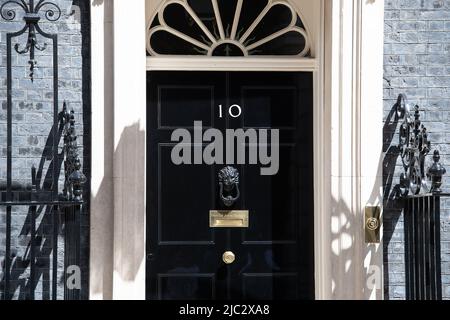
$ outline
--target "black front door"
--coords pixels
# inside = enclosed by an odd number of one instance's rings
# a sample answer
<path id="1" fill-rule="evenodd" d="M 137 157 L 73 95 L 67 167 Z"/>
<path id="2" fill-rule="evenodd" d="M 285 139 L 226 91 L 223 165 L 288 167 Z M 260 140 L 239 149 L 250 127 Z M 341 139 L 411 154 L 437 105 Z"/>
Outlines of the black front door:
<path id="1" fill-rule="evenodd" d="M 147 234 L 147 299 L 314 299 L 313 188 L 312 73 L 264 72 L 148 72 L 148 119 Z M 210 227 L 210 210 L 248 212 L 248 227 Z M 251 143 L 250 133 L 245 141 L 245 157 L 239 160 L 238 142 L 233 148 L 226 144 L 227 134 L 239 129 L 243 132 L 256 132 L 258 144 Z M 239 175 L 239 198 L 235 188 L 227 194 L 219 186 L 219 171 L 228 166 L 234 168 Z M 223 151 L 214 149 L 215 163 L 202 156 L 215 140 L 205 133 L 212 128 L 223 135 Z M 235 258 L 231 264 L 224 263 L 224 252 L 231 252 Z M 181 162 L 173 157 L 175 147 L 184 151 L 175 153 L 187 161 Z M 185 134 L 181 144 L 181 134 L 171 136 L 181 128 Z M 235 203 L 226 203 L 226 197 L 236 199 Z M 275 130 L 278 135 L 278 144 L 273 141 Z M 258 161 L 250 156 L 252 147 Z M 271 157 L 271 163 L 266 162 L 267 156 Z M 261 155 L 262 146 L 267 150 Z M 235 151 L 227 159 L 230 150 Z"/>

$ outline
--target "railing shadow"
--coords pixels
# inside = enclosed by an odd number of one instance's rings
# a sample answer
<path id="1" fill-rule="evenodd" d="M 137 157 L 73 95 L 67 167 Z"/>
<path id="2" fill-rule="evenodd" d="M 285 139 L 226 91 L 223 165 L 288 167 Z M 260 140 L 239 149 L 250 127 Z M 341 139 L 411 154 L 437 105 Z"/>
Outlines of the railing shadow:
<path id="1" fill-rule="evenodd" d="M 51 255 L 53 251 L 52 246 L 52 232 L 48 232 L 48 226 L 52 225 L 53 214 L 50 206 L 46 205 L 40 205 L 35 209 L 32 207 L 28 207 L 27 214 L 21 230 L 17 236 L 23 238 L 29 239 L 23 256 L 17 256 L 17 248 L 11 248 L 11 255 L 10 284 L 4 293 L 6 301 L 14 298 L 14 293 L 19 289 L 19 299 L 30 299 L 37 287 L 40 278 L 42 278 L 43 290 L 43 299 L 50 299 L 50 268 Z M 53 158 L 53 144 L 54 136 L 56 136 L 58 142 L 62 141 L 63 125 L 59 124 L 56 135 L 54 135 L 55 126 L 53 126 L 47 138 L 45 146 L 36 172 L 35 185 L 38 192 L 52 192 L 53 188 L 53 167 L 56 166 L 56 172 L 60 174 L 63 161 L 63 152 L 59 153 L 57 157 Z M 31 247 L 32 243 L 31 238 L 32 210 L 36 210 L 36 220 L 41 219 L 39 225 L 36 229 L 36 234 L 33 247 Z M 31 264 L 31 253 L 32 249 L 36 258 L 36 272 L 33 282 L 27 274 L 27 270 Z M 59 233 L 63 232 L 63 224 L 59 215 L 60 220 L 59 227 Z M 4 278 L 0 283 L 0 287 L 5 288 Z M 45 173 L 45 163 L 50 161 L 48 168 Z M 2 268 L 4 275 L 6 272 L 4 262 Z"/>
<path id="2" fill-rule="evenodd" d="M 65 193 L 57 195 L 53 190 L 59 182 L 63 163 L 66 173 L 64 186 L 67 186 L 69 167 L 77 166 L 64 151 L 66 147 L 66 137 L 64 133 L 64 123 L 60 123 L 52 127 L 48 136 L 37 168 L 32 168 L 32 186 L 12 181 L 12 186 L 0 181 L 0 207 L 7 210 L 7 220 L 11 217 L 15 218 L 15 212 L 20 213 L 20 220 L 14 224 L 14 232 L 11 232 L 11 221 L 7 222 L 6 233 L 15 238 L 7 248 L 4 261 L 0 261 L 0 299 L 34 299 L 35 292 L 39 291 L 43 299 L 56 298 L 50 296 L 55 290 L 50 287 L 55 283 L 52 271 L 56 267 L 58 277 L 58 298 L 63 287 L 65 296 L 72 297 L 72 293 L 67 293 L 63 283 L 65 275 L 60 273 L 62 267 L 59 257 L 55 266 L 51 257 L 64 256 L 64 264 L 71 260 L 66 258 L 68 241 L 71 246 L 74 240 L 71 235 L 67 242 L 67 234 L 75 230 L 77 238 L 75 245 L 80 247 L 80 239 L 81 227 L 73 229 L 74 223 L 81 225 L 78 209 L 88 210 L 88 205 L 81 204 L 80 197 L 72 195 L 70 190 L 70 197 Z M 90 125 L 90 1 L 74 0 L 66 3 L 72 10 L 74 5 L 80 8 L 80 15 L 75 15 L 75 10 L 61 15 L 68 17 L 73 15 L 77 24 L 81 26 L 81 31 L 82 85 L 83 124 L 87 129 Z M 58 11 L 60 3 L 52 4 L 52 10 L 45 12 L 48 22 L 56 23 L 59 19 L 53 10 Z M 88 176 L 90 165 L 88 155 L 90 150 L 83 148 L 85 161 L 84 173 Z M 58 35 L 49 35 L 39 29 L 32 29 L 37 33 L 46 38 L 57 37 Z M 57 249 L 54 249 L 55 235 L 64 237 Z M 90 136 L 89 132 L 83 135 L 83 145 L 88 147 Z M 64 136 L 64 149 L 60 152 L 53 149 L 59 144 Z M 64 33 L 68 26 L 63 20 L 62 28 L 57 28 L 58 32 Z M 88 199 L 89 193 L 89 187 L 84 192 L 84 198 Z M 53 89 L 53 98 L 59 89 L 57 84 Z M 79 262 L 81 249 L 77 247 L 77 259 Z M 25 23 L 37 24 L 32 18 Z M 12 10 L 7 13 L 15 16 L 15 12 Z M 21 5 L 13 9 L 18 9 L 25 8 Z"/>
<path id="3" fill-rule="evenodd" d="M 64 299 L 80 299 L 80 288 L 68 288 L 66 269 L 70 266 L 76 266 L 80 269 L 80 244 L 81 230 L 80 217 L 83 207 L 82 195 L 83 191 L 82 185 L 88 180 L 81 171 L 81 164 L 78 154 L 77 138 L 75 130 L 75 116 L 73 111 L 69 113 L 65 102 L 63 109 L 57 116 L 59 121 L 51 129 L 37 170 L 32 168 L 31 187 L 18 185 L 14 190 L 7 188 L 1 191 L 1 205 L 7 209 L 7 236 L 5 260 L 2 265 L 3 275 L 0 284 L 3 289 L 3 299 L 8 300 L 16 298 L 34 300 L 38 284 L 42 284 L 41 299 L 56 299 L 64 297 Z M 18 213 L 11 208 L 23 208 L 28 207 L 26 216 L 20 232 L 12 234 L 12 216 Z M 12 236 L 25 240 L 24 244 L 12 246 L 11 241 Z M 64 180 L 60 179 L 63 163 L 64 165 Z M 59 153 L 59 146 L 63 139 L 62 149 Z M 50 162 L 45 173 L 46 161 Z M 25 249 L 23 253 L 18 253 L 19 249 Z"/>
<path id="4" fill-rule="evenodd" d="M 384 210 L 383 217 L 383 244 L 384 248 L 383 252 L 384 268 L 384 290 L 385 298 L 389 298 L 389 255 L 388 248 L 393 236 L 395 228 L 401 216 L 403 209 L 402 201 L 398 199 L 400 189 L 400 185 L 394 183 L 396 165 L 400 156 L 401 152 L 397 144 L 393 141 L 398 127 L 399 119 L 397 112 L 397 106 L 400 101 L 399 99 L 392 107 L 385 121 L 383 128 L 383 151 L 385 155 L 383 161 L 383 206 Z"/>

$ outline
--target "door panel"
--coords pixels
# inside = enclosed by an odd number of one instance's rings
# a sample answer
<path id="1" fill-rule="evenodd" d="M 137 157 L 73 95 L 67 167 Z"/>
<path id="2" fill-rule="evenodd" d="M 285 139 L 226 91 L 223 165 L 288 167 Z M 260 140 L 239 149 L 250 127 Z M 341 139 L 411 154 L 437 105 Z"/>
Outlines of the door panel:
<path id="1" fill-rule="evenodd" d="M 297 88 L 294 86 L 247 86 L 245 85 L 241 87 L 241 97 L 242 105 L 245 106 L 244 110 L 243 125 L 247 128 L 288 128 L 295 129 L 297 119 L 296 114 Z"/>
<path id="2" fill-rule="evenodd" d="M 170 129 L 183 128 L 188 128 L 193 126 L 194 121 L 202 121 L 204 126 L 211 127 L 214 120 L 214 86 L 197 86 L 180 84 L 176 86 L 172 85 L 162 85 L 158 86 L 158 110 L 159 128 L 166 128 Z M 180 106 L 180 97 L 183 97 L 182 104 Z"/>
<path id="3" fill-rule="evenodd" d="M 260 176 L 260 167 L 252 166 L 245 167 L 243 183 L 244 207 L 251 208 L 252 214 L 252 223 L 249 228 L 244 233 L 246 242 L 262 242 L 285 243 L 296 242 L 298 230 L 297 226 L 298 200 L 298 195 L 299 189 L 295 163 L 292 163 L 291 159 L 295 159 L 295 145 L 280 145 L 280 168 L 277 175 L 273 176 Z"/>
<path id="4" fill-rule="evenodd" d="M 255 299 L 310 299 L 314 297 L 313 218 L 313 189 L 312 176 L 313 170 L 312 119 L 312 76 L 308 73 L 230 73 L 229 78 L 231 104 L 238 103 L 243 109 L 243 117 L 229 120 L 230 128 L 263 128 L 278 129 L 280 133 L 279 150 L 279 172 L 272 176 L 261 176 L 259 166 L 244 165 L 239 168 L 242 176 L 242 208 L 250 210 L 250 224 L 248 229 L 231 231 L 231 247 L 235 248 L 243 258 L 235 263 L 240 265 L 235 281 L 230 284 L 235 287 L 236 298 Z M 262 290 L 238 289 L 240 286 L 247 287 L 250 283 Z"/>
<path id="5" fill-rule="evenodd" d="M 213 300 L 215 297 L 215 274 L 199 274 L 193 273 L 193 270 L 180 270 L 181 273 L 158 274 L 158 299 L 161 300 Z"/>
<path id="6" fill-rule="evenodd" d="M 192 72 L 149 72 L 148 77 L 148 144 L 147 295 L 147 299 L 309 299 L 314 298 L 313 216 L 312 73 Z M 261 165 L 231 164 L 239 170 L 241 196 L 231 209 L 249 210 L 249 228 L 209 228 L 209 209 L 227 210 L 220 199 L 217 174 L 226 164 L 174 165 L 171 160 L 171 151 L 176 142 L 169 141 L 172 131 L 184 127 L 192 133 L 194 121 L 202 121 L 204 130 L 213 127 L 224 133 L 226 129 L 278 129 L 280 133 L 279 150 L 279 172 L 272 176 L 261 176 Z M 242 109 L 242 115 L 236 118 L 229 116 L 227 106 L 238 104 Z M 221 260 L 224 251 L 232 251 L 236 257 L 234 263 L 227 265 Z M 219 105 L 223 106 L 223 118 L 219 116 Z M 270 150 L 272 141 L 267 141 Z"/>
<path id="7" fill-rule="evenodd" d="M 214 202 L 215 193 L 214 186 L 214 172 L 213 167 L 207 166 L 176 165 L 171 162 L 171 152 L 175 144 L 159 144 L 158 173 L 158 242 L 165 245 L 210 244 L 214 244 L 214 229 L 209 228 L 208 216 L 203 213 L 209 211 Z"/>
<path id="8" fill-rule="evenodd" d="M 216 166 L 196 165 L 176 165 L 171 162 L 171 150 L 177 144 L 171 141 L 171 132 L 178 128 L 184 128 L 193 133 L 194 120 L 203 121 L 205 128 L 222 126 L 213 106 L 217 105 L 223 96 L 224 80 L 222 75 L 198 73 L 150 73 L 148 79 L 148 112 L 147 116 L 148 130 L 147 154 L 148 162 L 147 178 L 148 183 L 147 262 L 147 299 L 215 299 L 220 297 L 216 292 L 224 292 L 217 276 L 217 267 L 222 255 L 218 248 L 223 246 L 223 237 L 217 237 L 218 230 L 209 228 L 208 214 L 210 209 L 216 207 Z"/>
<path id="9" fill-rule="evenodd" d="M 243 275 L 243 286 L 242 290 L 244 299 L 261 300 L 270 300 L 275 297 L 281 300 L 289 300 L 297 295 L 298 287 L 298 275 L 295 273 L 273 273 L 265 274 L 259 273 L 255 274 L 247 273 Z"/>

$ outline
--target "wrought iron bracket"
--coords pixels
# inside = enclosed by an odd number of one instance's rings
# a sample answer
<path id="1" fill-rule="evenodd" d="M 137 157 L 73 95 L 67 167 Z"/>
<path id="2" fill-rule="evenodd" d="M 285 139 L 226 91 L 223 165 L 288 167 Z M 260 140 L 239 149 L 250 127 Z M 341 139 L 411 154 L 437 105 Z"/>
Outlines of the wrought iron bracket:
<path id="1" fill-rule="evenodd" d="M 29 0 L 28 3 L 24 0 L 10 0 L 3 3 L 0 7 L 0 15 L 4 20 L 9 21 L 14 20 L 17 14 L 16 12 L 20 7 L 24 12 L 25 27 L 15 35 L 18 36 L 28 31 L 28 40 L 22 50 L 17 42 L 14 47 L 15 51 L 19 54 L 24 54 L 29 53 L 29 58 L 30 72 L 29 76 L 32 82 L 34 80 L 34 70 L 37 64 L 35 57 L 35 50 L 44 51 L 47 47 L 47 43 L 40 44 L 37 39 L 36 35 L 40 34 L 47 38 L 51 37 L 40 28 L 39 23 L 42 17 L 49 21 L 58 21 L 63 13 L 57 4 L 47 0 L 39 0 L 35 6 L 35 0 Z"/>
<path id="2" fill-rule="evenodd" d="M 21 30 L 7 34 L 7 93 L 8 142 L 7 171 L 11 172 L 12 152 L 12 121 L 11 117 L 12 111 L 12 46 L 19 55 L 29 54 L 30 76 L 32 82 L 34 78 L 34 73 L 37 62 L 35 58 L 35 51 L 45 51 L 48 43 L 42 43 L 38 41 L 37 35 L 52 42 L 53 48 L 53 88 L 54 120 L 53 124 L 55 128 L 53 135 L 53 157 L 58 154 L 58 137 L 56 128 L 59 124 L 63 131 L 64 145 L 63 150 L 65 177 L 63 193 L 58 193 L 58 180 L 59 172 L 56 172 L 56 166 L 53 167 L 53 180 L 54 195 L 65 201 L 82 201 L 83 185 L 87 180 L 81 169 L 81 162 L 78 153 L 74 111 L 68 112 L 66 103 L 64 103 L 62 112 L 59 112 L 58 91 L 58 46 L 57 35 L 46 33 L 39 25 L 43 19 L 54 23 L 62 17 L 62 11 L 59 5 L 49 0 L 7 0 L 0 5 L 0 17 L 7 21 L 14 21 L 19 11 L 23 11 L 24 26 Z M 27 42 L 22 46 L 18 43 L 12 45 L 13 39 L 27 33 Z M 36 169 L 32 167 L 32 189 L 37 189 L 36 180 Z M 11 173 L 8 173 L 7 184 L 10 191 L 12 184 Z"/>
<path id="3" fill-rule="evenodd" d="M 434 151 L 434 164 L 425 171 L 425 164 L 426 158 L 431 149 L 431 143 L 428 138 L 427 128 L 422 123 L 420 117 L 420 108 L 417 104 L 413 107 L 407 103 L 406 95 L 400 94 L 397 101 L 396 106 L 397 115 L 399 119 L 403 119 L 399 133 L 399 142 L 398 146 L 404 170 L 400 177 L 400 196 L 405 197 L 409 195 L 417 195 L 421 193 L 440 192 L 440 187 L 442 183 L 442 177 L 445 172 L 443 166 L 439 163 L 440 157 L 438 150 Z"/>
<path id="4" fill-rule="evenodd" d="M 79 157 L 75 124 L 75 115 L 72 109 L 69 113 L 66 102 L 64 102 L 63 109 L 61 113 L 61 123 L 63 127 L 64 147 L 63 145 L 64 166 L 65 178 L 64 187 L 62 195 L 65 200 L 82 202 L 83 190 L 83 186 L 87 180 L 81 169 L 81 162 Z"/>

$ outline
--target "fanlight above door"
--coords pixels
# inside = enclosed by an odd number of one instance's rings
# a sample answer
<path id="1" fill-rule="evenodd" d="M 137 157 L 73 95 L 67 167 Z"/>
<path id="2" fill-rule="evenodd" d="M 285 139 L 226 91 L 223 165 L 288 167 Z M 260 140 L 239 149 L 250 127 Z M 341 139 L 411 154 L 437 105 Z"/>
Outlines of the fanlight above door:
<path id="1" fill-rule="evenodd" d="M 292 56 L 309 57 L 311 47 L 309 34 L 300 16 L 289 2 L 285 0 L 169 0 L 162 3 L 159 9 L 152 19 L 147 31 L 147 46 L 148 54 L 152 56 L 169 55 L 237 56 L 256 56 Z"/>

